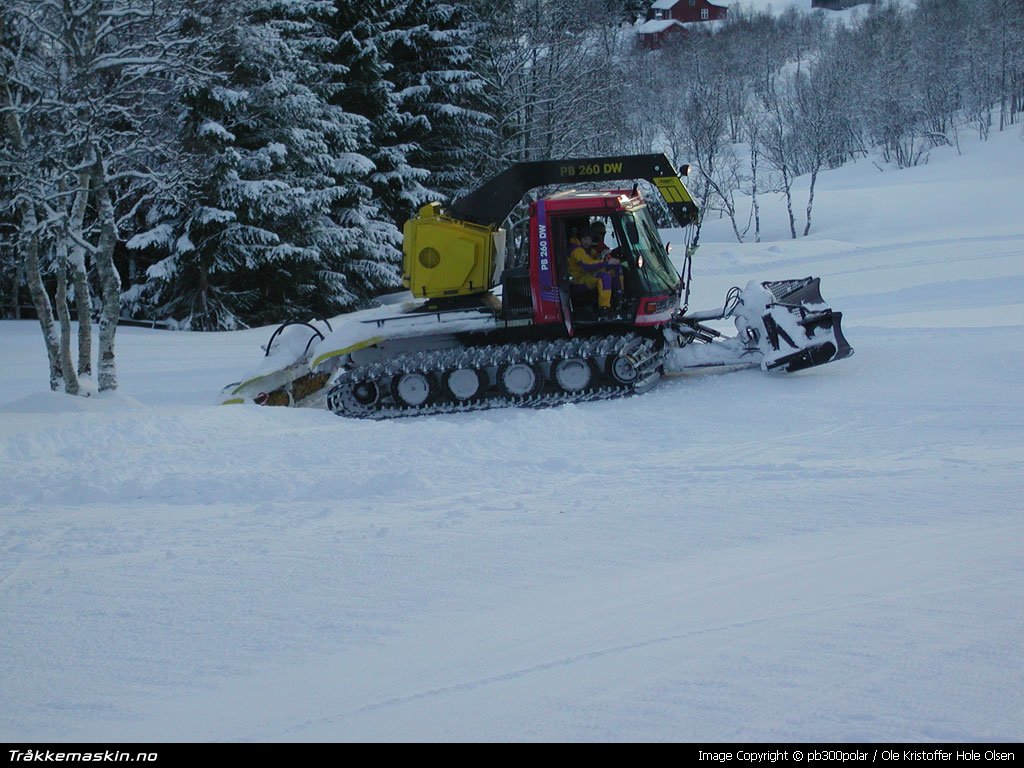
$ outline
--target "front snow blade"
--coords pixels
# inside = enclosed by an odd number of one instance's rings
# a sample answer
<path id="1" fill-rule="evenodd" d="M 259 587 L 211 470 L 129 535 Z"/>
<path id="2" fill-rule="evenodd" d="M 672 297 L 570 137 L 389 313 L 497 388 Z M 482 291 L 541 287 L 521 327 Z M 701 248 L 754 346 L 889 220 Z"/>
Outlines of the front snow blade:
<path id="1" fill-rule="evenodd" d="M 758 341 L 763 355 L 762 367 L 766 370 L 782 369 L 788 372 L 794 372 L 848 357 L 854 353 L 841 329 L 842 313 L 834 311 L 825 304 L 820 292 L 820 278 L 809 278 L 761 283 L 761 288 L 774 299 L 764 304 L 766 311 L 761 317 L 765 337 Z M 749 286 L 743 295 L 743 303 L 757 305 L 757 292 Z"/>

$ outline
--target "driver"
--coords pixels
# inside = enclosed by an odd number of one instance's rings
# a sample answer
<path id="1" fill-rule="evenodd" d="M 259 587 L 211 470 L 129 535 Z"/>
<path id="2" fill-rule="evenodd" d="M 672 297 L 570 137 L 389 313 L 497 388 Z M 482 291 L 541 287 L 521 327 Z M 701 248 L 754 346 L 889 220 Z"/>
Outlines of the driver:
<path id="1" fill-rule="evenodd" d="M 612 257 L 604 244 L 605 226 L 597 221 L 590 229 L 581 236 L 579 244 L 571 251 L 569 259 L 569 271 L 574 280 L 586 286 L 597 290 L 599 315 L 606 316 L 610 313 L 614 300 L 616 306 L 621 303 L 624 282 L 621 263 L 619 259 Z"/>
<path id="2" fill-rule="evenodd" d="M 599 221 L 595 221 L 591 226 L 589 230 L 592 237 L 592 248 L 595 254 L 601 257 L 610 251 L 603 241 L 606 234 L 606 228 L 603 222 Z"/>
<path id="3" fill-rule="evenodd" d="M 593 236 L 592 253 L 595 257 L 604 261 L 613 275 L 613 279 L 612 290 L 612 307 L 620 308 L 624 294 L 624 278 L 621 258 L 617 255 L 620 249 L 609 249 L 605 244 L 604 240 L 606 233 L 605 224 L 598 219 L 591 227 L 591 232 Z"/>

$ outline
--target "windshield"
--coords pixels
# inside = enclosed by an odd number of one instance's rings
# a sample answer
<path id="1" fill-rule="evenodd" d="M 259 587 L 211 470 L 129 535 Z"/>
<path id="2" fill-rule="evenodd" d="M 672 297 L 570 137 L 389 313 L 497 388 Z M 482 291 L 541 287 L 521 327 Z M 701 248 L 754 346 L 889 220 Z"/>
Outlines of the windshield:
<path id="1" fill-rule="evenodd" d="M 635 270 L 641 294 L 648 296 L 675 290 L 679 279 L 670 260 L 648 209 L 644 206 L 633 211 L 624 213 L 618 222 L 622 229 L 624 248 L 629 255 L 628 261 L 636 266 Z"/>

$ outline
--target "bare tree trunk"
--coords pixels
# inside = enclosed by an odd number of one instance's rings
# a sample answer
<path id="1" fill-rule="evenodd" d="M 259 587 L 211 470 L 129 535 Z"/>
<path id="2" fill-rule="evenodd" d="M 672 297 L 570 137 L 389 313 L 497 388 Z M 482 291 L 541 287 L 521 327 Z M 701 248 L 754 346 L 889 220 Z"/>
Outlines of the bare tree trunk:
<path id="1" fill-rule="evenodd" d="M 56 310 L 60 325 L 60 341 L 59 348 L 61 369 L 65 384 L 65 390 L 68 394 L 77 395 L 80 391 L 79 383 L 72 359 L 71 348 L 71 317 L 67 299 L 67 239 L 62 234 L 56 246 L 57 285 L 55 298 L 56 304 Z"/>
<path id="2" fill-rule="evenodd" d="M 62 219 L 55 249 L 57 277 L 56 304 L 57 316 L 60 322 L 60 371 L 65 381 L 65 391 L 69 394 L 79 394 L 81 390 L 71 355 L 71 311 L 68 306 L 68 244 L 71 239 L 71 227 L 75 224 L 72 220 L 78 207 L 78 193 L 76 193 L 75 201 L 72 205 L 72 212 L 70 216 L 60 205 Z M 68 186 L 66 179 L 60 179 L 61 199 L 67 194 Z M 85 202 L 81 205 L 83 217 L 85 214 Z"/>
<path id="3" fill-rule="evenodd" d="M 811 172 L 810 179 L 810 184 L 808 200 L 806 212 L 806 224 L 803 232 L 803 236 L 806 237 L 809 233 L 811 226 L 811 217 L 814 198 L 816 179 L 818 172 L 816 169 Z"/>
<path id="4" fill-rule="evenodd" d="M 114 342 L 120 310 L 121 281 L 113 260 L 113 253 L 117 238 L 115 214 L 106 180 L 103 159 L 97 154 L 92 170 L 92 179 L 97 210 L 97 218 L 100 224 L 100 236 L 95 258 L 100 280 L 102 304 L 99 335 L 98 382 L 99 392 L 117 389 L 117 381 Z"/>
<path id="5" fill-rule="evenodd" d="M 797 238 L 795 224 L 795 217 L 793 212 L 792 197 L 792 180 L 789 175 L 788 167 L 783 165 L 782 169 L 784 191 L 792 240 Z"/>
<path id="6" fill-rule="evenodd" d="M 78 358 L 77 374 L 81 377 L 92 377 L 92 314 L 91 295 L 84 263 L 84 257 L 80 263 L 73 256 L 72 263 L 76 310 L 79 325 Z"/>
<path id="7" fill-rule="evenodd" d="M 759 162 L 759 154 L 757 146 L 756 139 L 751 139 L 751 192 L 755 230 L 755 242 L 760 242 L 760 216 L 758 191 L 758 178 L 757 174 Z"/>
<path id="8" fill-rule="evenodd" d="M 743 243 L 743 233 L 739 230 L 736 218 L 736 211 L 734 203 L 726 206 L 726 214 L 729 216 L 734 235 L 739 243 Z"/>
<path id="9" fill-rule="evenodd" d="M 15 259 L 15 272 L 12 286 L 11 297 L 11 302 L 13 309 L 13 315 L 14 319 L 21 319 L 20 293 L 20 287 L 22 279 L 24 265 L 20 259 Z"/>
<path id="10" fill-rule="evenodd" d="M 26 277 L 31 297 L 41 326 L 48 357 L 50 377 L 50 387 L 52 391 L 60 391 L 64 386 L 60 359 L 58 335 L 54 324 L 53 309 L 43 281 L 39 257 L 38 221 L 34 207 L 30 204 L 25 204 L 22 209 L 21 248 L 26 270 Z"/>
<path id="11" fill-rule="evenodd" d="M 78 179 L 78 188 L 71 217 L 71 231 L 74 236 L 71 244 L 70 263 L 72 269 L 76 308 L 79 325 L 78 338 L 78 361 L 77 372 L 80 377 L 92 377 L 92 318 L 91 293 L 88 281 L 88 275 L 85 256 L 85 249 L 80 243 L 86 206 L 88 198 L 91 172 L 87 169 L 80 172 Z"/>
<path id="12" fill-rule="evenodd" d="M 54 325 L 53 310 L 43 281 L 39 256 L 39 223 L 34 203 L 23 203 L 21 207 L 22 217 L 19 244 L 29 291 L 41 326 L 48 357 L 51 391 L 59 391 L 64 383 L 60 365 L 58 338 Z M 3 127 L 15 149 L 20 151 L 25 149 L 25 142 L 20 121 L 13 108 L 14 102 L 8 85 L 4 81 L 2 93 L 5 118 Z"/>
<path id="13" fill-rule="evenodd" d="M 1008 98 L 1009 86 L 1007 74 L 1008 66 L 1008 47 L 1007 43 L 1008 29 L 1007 7 L 1005 3 L 1001 3 L 999 8 L 1000 12 L 1000 71 L 999 76 L 1000 98 L 999 131 L 1003 131 L 1007 126 Z"/>

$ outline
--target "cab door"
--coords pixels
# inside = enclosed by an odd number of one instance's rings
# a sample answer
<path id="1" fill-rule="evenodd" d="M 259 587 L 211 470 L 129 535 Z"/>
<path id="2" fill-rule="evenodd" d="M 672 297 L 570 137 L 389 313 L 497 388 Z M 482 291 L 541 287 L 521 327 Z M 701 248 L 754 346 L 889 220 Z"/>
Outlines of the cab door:
<path id="1" fill-rule="evenodd" d="M 569 296 L 565 231 L 564 225 L 557 219 L 550 221 L 544 199 L 531 205 L 531 258 L 530 279 L 534 310 L 534 323 L 541 324 L 563 322 L 569 335 L 573 334 Z"/>
<path id="2" fill-rule="evenodd" d="M 571 289 L 569 281 L 568 260 L 568 232 L 563 219 L 554 219 L 552 223 L 553 241 L 553 250 L 555 257 L 558 291 L 564 323 L 568 336 L 572 337 L 574 333 L 572 318 Z"/>

